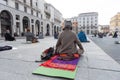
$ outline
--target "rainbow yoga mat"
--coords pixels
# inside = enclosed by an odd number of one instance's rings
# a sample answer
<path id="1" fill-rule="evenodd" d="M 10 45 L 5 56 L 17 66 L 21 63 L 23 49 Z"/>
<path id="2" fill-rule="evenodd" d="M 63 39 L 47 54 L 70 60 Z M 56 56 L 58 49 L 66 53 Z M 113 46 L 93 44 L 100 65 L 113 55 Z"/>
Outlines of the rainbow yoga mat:
<path id="1" fill-rule="evenodd" d="M 45 63 L 40 64 L 40 65 L 34 72 L 33 70 L 33 74 L 38 74 L 47 76 L 56 77 L 60 77 L 65 78 L 74 79 L 76 74 L 77 68 L 77 64 L 79 60 L 79 58 L 69 61 L 58 60 L 57 57 L 59 56 L 55 56 L 53 57 L 49 60 L 44 62 Z"/>

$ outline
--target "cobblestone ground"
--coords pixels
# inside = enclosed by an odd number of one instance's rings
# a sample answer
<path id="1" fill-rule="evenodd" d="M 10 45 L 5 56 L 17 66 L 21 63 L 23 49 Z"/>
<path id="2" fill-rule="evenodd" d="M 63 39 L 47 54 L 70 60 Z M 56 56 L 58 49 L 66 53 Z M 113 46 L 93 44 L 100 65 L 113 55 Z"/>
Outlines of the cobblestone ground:
<path id="1" fill-rule="evenodd" d="M 13 49 L 11 50 L 5 51 L 1 51 L 0 54 L 0 80 L 70 80 L 68 79 L 59 78 L 55 78 L 39 75 L 33 75 L 32 73 L 37 67 L 38 69 L 38 65 L 42 63 L 35 63 L 35 60 L 40 60 L 40 56 L 43 50 L 44 50 L 49 47 L 54 46 L 55 46 L 57 39 L 55 39 L 52 37 L 47 37 L 44 39 L 39 39 L 39 43 L 29 44 L 31 43 L 26 43 L 26 42 L 25 38 L 21 39 L 17 39 L 16 41 L 8 41 L 0 40 L 0 46 L 9 45 L 13 47 Z M 103 51 L 102 49 L 98 47 L 95 43 L 90 40 L 90 43 L 82 43 L 83 46 L 85 50 L 84 54 L 82 55 L 78 64 L 78 70 L 76 74 L 75 80 L 119 80 L 120 78 L 120 65 Z"/>
<path id="2" fill-rule="evenodd" d="M 9 45 L 13 47 L 13 49 L 11 50 L 5 51 L 1 51 L 0 54 L 0 80 L 65 80 L 67 79 L 54 78 L 43 76 L 37 75 L 33 75 L 32 72 L 37 68 L 40 63 L 35 63 L 35 60 L 40 60 L 40 55 L 43 50 L 49 47 L 54 46 L 57 40 L 52 37 L 47 37 L 49 38 L 41 39 L 40 38 L 39 43 L 29 44 L 31 43 L 26 43 L 25 39 L 18 39 L 15 41 L 8 41 L 0 40 L 0 46 Z"/>

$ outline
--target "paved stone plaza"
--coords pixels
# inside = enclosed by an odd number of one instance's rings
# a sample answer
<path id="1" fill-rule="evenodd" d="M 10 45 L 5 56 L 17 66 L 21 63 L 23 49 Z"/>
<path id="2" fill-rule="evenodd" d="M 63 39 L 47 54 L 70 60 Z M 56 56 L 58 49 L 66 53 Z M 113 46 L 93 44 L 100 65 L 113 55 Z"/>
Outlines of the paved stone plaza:
<path id="1" fill-rule="evenodd" d="M 0 40 L 0 46 L 9 45 L 13 46 L 13 49 L 11 50 L 5 51 L 1 51 L 0 54 L 0 80 L 68 80 L 66 79 L 58 78 L 54 78 L 38 75 L 33 75 L 32 72 L 37 68 L 40 63 L 35 63 L 35 60 L 39 60 L 40 59 L 40 55 L 43 50 L 49 47 L 54 46 L 55 46 L 57 39 L 55 39 L 52 37 L 47 37 L 44 39 L 39 39 L 39 43 L 29 44 L 26 43 L 25 39 L 18 39 L 15 41 L 8 41 Z M 100 48 L 94 43 L 90 40 L 90 43 L 82 43 L 84 48 L 85 48 L 85 52 L 81 57 L 78 65 L 78 69 L 75 80 L 119 80 L 120 78 L 120 65 L 114 60 L 109 56 Z"/>

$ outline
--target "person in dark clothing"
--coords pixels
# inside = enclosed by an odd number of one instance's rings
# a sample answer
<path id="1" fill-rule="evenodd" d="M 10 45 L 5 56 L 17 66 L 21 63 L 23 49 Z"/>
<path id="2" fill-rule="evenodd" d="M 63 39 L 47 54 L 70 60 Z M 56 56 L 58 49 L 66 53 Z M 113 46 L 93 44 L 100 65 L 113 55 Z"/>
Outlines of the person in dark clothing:
<path id="1" fill-rule="evenodd" d="M 54 34 L 54 38 L 57 39 L 58 39 L 58 37 L 59 33 L 55 32 Z"/>
<path id="2" fill-rule="evenodd" d="M 117 38 L 118 37 L 117 33 L 119 32 L 116 31 L 113 36 L 113 38 Z"/>
<path id="3" fill-rule="evenodd" d="M 43 33 L 41 31 L 38 36 L 39 39 L 43 39 L 44 37 L 43 38 Z"/>
<path id="4" fill-rule="evenodd" d="M 29 28 L 28 27 L 26 34 L 25 32 L 26 40 L 27 41 L 32 41 L 30 42 L 34 43 L 38 42 L 38 39 L 33 35 L 35 34 L 31 33 Z"/>
<path id="5" fill-rule="evenodd" d="M 14 41 L 15 39 L 15 37 L 12 37 L 12 36 L 9 31 L 10 30 L 6 30 L 6 32 L 4 36 L 6 41 Z"/>
<path id="6" fill-rule="evenodd" d="M 55 53 L 61 55 L 61 54 L 65 54 L 67 56 L 63 57 L 64 56 L 59 57 L 59 59 L 66 60 L 70 60 L 74 59 L 74 56 L 72 56 L 76 53 L 78 53 L 78 55 L 80 55 L 84 53 L 84 49 L 79 39 L 78 40 L 78 36 L 71 30 L 72 28 L 71 29 L 72 25 L 71 21 L 65 21 L 65 26 L 63 30 L 63 32 L 61 32 L 58 38 L 58 40 L 56 44 L 56 46 Z M 78 45 L 79 48 L 77 48 Z"/>

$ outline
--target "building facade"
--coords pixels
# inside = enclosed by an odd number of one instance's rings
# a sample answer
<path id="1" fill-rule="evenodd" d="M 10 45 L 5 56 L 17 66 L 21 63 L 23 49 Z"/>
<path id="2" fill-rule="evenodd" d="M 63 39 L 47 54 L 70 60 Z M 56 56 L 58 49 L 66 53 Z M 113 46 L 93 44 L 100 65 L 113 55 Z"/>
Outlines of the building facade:
<path id="1" fill-rule="evenodd" d="M 45 3 L 45 19 L 46 31 L 45 29 L 46 33 L 45 35 L 47 36 L 54 35 L 55 32 L 59 32 L 61 29 L 62 15 L 55 7 L 48 3 Z"/>
<path id="2" fill-rule="evenodd" d="M 96 33 L 98 30 L 98 13 L 96 12 L 89 12 L 87 13 L 83 13 L 79 14 L 78 19 L 78 31 L 82 30 L 83 31 L 88 35 L 90 35 Z"/>
<path id="3" fill-rule="evenodd" d="M 110 31 L 110 29 L 109 25 L 99 25 L 98 28 L 98 32 L 105 33 L 109 33 Z"/>
<path id="4" fill-rule="evenodd" d="M 42 31 L 45 36 L 48 32 L 50 37 L 51 34 L 52 36 L 52 27 L 51 29 L 52 24 L 55 24 L 55 21 L 51 22 L 53 21 L 51 19 L 55 16 L 50 16 L 54 14 L 51 13 L 54 13 L 55 14 L 50 7 L 51 6 L 47 6 L 50 8 L 46 9 L 46 2 L 43 0 L 3 0 L 1 1 L 0 2 L 0 36 L 2 36 L 3 37 L 6 30 L 7 29 L 9 29 L 11 34 L 14 35 L 20 36 L 24 35 L 24 32 L 25 34 L 27 28 L 30 28 L 31 32 L 35 34 L 36 35 L 40 34 L 38 33 Z M 60 17 L 62 17 L 62 14 L 59 12 L 61 14 Z M 60 21 L 59 24 L 61 21 L 59 18 Z M 49 31 L 48 29 L 49 27 Z"/>
<path id="5" fill-rule="evenodd" d="M 120 13 L 117 13 L 116 15 L 111 18 L 110 23 L 110 30 L 111 32 L 120 31 Z"/>

